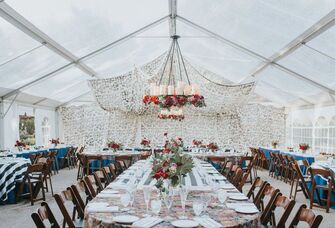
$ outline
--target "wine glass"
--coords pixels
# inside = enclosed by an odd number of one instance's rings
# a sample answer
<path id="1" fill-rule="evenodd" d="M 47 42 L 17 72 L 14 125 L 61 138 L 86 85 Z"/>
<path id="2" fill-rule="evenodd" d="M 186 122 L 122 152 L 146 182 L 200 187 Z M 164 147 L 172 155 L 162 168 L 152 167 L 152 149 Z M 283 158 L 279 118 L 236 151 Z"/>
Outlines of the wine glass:
<path id="1" fill-rule="evenodd" d="M 204 209 L 204 203 L 201 199 L 197 198 L 193 200 L 193 205 L 192 203 L 194 213 L 196 216 L 200 216 L 200 215 Z"/>
<path id="2" fill-rule="evenodd" d="M 210 193 L 206 193 L 202 195 L 202 199 L 204 203 L 204 210 L 207 211 L 207 209 L 212 199 L 212 198 Z"/>
<path id="3" fill-rule="evenodd" d="M 151 186 L 144 186 L 143 188 L 144 200 L 146 204 L 146 214 L 148 217 L 149 213 L 149 205 L 151 193 Z"/>
<path id="4" fill-rule="evenodd" d="M 154 213 L 157 217 L 161 209 L 161 200 L 151 200 L 151 209 L 153 213 Z"/>
<path id="5" fill-rule="evenodd" d="M 131 198 L 129 193 L 124 193 L 126 194 L 121 194 L 120 199 L 121 203 L 124 208 L 123 211 L 127 211 L 128 210 L 127 207 L 129 205 Z"/>
<path id="6" fill-rule="evenodd" d="M 172 218 L 168 215 L 170 215 L 170 210 L 172 206 L 173 202 L 174 192 L 173 194 L 173 189 L 169 189 L 169 191 L 165 194 L 163 199 L 165 204 L 167 208 L 167 218 Z"/>
<path id="7" fill-rule="evenodd" d="M 224 204 L 227 198 L 227 192 L 226 191 L 221 189 L 221 190 L 218 191 L 218 199 L 221 204 Z"/>
<path id="8" fill-rule="evenodd" d="M 179 218 L 182 219 L 186 219 L 187 217 L 185 215 L 186 199 L 187 201 L 188 189 L 187 190 L 186 186 L 181 186 L 179 189 L 179 191 L 181 202 L 183 213 L 183 215 Z"/>

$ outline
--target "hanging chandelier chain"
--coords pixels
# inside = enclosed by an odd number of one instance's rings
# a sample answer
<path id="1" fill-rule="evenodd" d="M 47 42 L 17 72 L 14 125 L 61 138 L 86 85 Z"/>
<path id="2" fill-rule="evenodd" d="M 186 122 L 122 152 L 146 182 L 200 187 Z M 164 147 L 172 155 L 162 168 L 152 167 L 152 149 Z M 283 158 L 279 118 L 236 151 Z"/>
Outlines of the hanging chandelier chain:
<path id="1" fill-rule="evenodd" d="M 173 42 L 172 42 L 170 47 L 169 50 L 166 61 L 165 61 L 164 65 L 160 78 L 158 85 L 161 85 L 164 74 L 168 61 L 170 57 L 171 52 L 172 50 Z"/>
<path id="2" fill-rule="evenodd" d="M 170 69 L 168 81 L 168 85 L 170 85 L 172 80 L 171 79 L 172 72 L 173 68 L 173 63 L 175 48 L 175 42 L 176 42 L 174 38 L 173 40 L 173 44 L 172 49 L 171 60 Z M 174 76 L 173 77 L 174 79 Z"/>
<path id="3" fill-rule="evenodd" d="M 176 50 L 177 51 L 178 65 L 180 77 L 180 81 L 184 81 L 183 80 L 182 74 L 180 60 L 181 62 L 180 57 L 180 52 L 178 51 L 178 47 Z"/>
<path id="4" fill-rule="evenodd" d="M 181 52 L 179 44 L 177 40 L 176 41 L 176 42 L 180 55 L 182 62 L 185 72 L 187 79 L 189 85 L 191 85 L 188 74 L 186 68 L 183 56 Z"/>

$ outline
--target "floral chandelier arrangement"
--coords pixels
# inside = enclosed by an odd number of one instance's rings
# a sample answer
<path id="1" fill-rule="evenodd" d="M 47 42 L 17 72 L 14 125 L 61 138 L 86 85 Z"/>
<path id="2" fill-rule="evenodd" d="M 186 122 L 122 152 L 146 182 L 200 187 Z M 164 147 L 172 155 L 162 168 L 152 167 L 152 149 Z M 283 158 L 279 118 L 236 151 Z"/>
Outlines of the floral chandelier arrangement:
<path id="1" fill-rule="evenodd" d="M 159 114 L 158 117 L 160 119 L 165 119 L 178 120 L 180 121 L 184 119 L 184 117 L 183 110 L 181 108 L 175 109 L 171 108 L 170 110 L 168 109 L 162 109 Z"/>
<path id="2" fill-rule="evenodd" d="M 150 94 L 143 97 L 143 103 L 147 105 L 152 104 L 157 105 L 161 108 L 169 109 L 172 107 L 182 107 L 186 105 L 192 105 L 195 107 L 205 107 L 205 102 L 204 98 L 200 93 L 200 89 L 199 85 L 195 84 L 191 84 L 188 73 L 186 69 L 184 59 L 179 46 L 178 40 L 179 36 L 176 35 L 171 37 L 172 39 L 172 43 L 168 52 L 166 60 L 163 65 L 163 69 L 159 79 L 156 83 L 150 83 Z M 179 78 L 176 84 L 176 81 L 179 74 Z M 187 83 L 183 82 L 186 78 Z"/>

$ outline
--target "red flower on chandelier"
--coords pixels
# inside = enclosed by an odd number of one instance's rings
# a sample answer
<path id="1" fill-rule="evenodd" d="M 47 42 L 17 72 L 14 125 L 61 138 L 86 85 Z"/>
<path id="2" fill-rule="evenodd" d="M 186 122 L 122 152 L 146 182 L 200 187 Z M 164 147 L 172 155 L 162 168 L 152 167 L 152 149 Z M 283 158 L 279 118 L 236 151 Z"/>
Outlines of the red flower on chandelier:
<path id="1" fill-rule="evenodd" d="M 189 96 L 183 95 L 167 95 L 155 96 L 145 95 L 143 98 L 143 102 L 145 105 L 149 105 L 152 103 L 159 106 L 161 108 L 166 108 L 168 109 L 172 107 L 181 107 L 187 105 L 192 105 L 196 107 L 202 107 L 206 106 L 205 102 L 204 97 L 200 95 L 195 94 L 193 95 L 187 95 Z"/>

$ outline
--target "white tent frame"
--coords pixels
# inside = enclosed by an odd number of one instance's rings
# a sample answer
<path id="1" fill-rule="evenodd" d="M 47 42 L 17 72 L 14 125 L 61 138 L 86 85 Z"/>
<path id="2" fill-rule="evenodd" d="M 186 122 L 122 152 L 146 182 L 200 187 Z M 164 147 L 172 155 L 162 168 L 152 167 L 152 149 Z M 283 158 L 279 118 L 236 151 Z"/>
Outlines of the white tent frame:
<path id="1" fill-rule="evenodd" d="M 119 44 L 132 38 L 147 30 L 152 28 L 169 19 L 169 29 L 170 36 L 176 34 L 177 20 L 199 30 L 220 41 L 236 49 L 256 58 L 261 60 L 262 64 L 255 67 L 255 70 L 241 80 L 242 82 L 251 77 L 257 78 L 258 74 L 266 69 L 270 66 L 274 67 L 314 86 L 328 93 L 334 99 L 332 95 L 335 95 L 335 90 L 325 85 L 320 83 L 279 64 L 278 61 L 288 56 L 304 45 L 332 27 L 335 23 L 335 10 L 333 10 L 290 42 L 282 49 L 275 53 L 269 58 L 264 56 L 236 43 L 189 20 L 177 14 L 177 0 L 169 0 L 169 15 L 163 17 L 153 22 L 94 51 L 82 57 L 77 57 L 72 53 L 36 27 L 2 0 L 0 0 L 0 16 L 14 26 L 42 44 L 22 54 L 2 64 L 2 65 L 38 48 L 44 46 L 66 59 L 69 63 L 30 82 L 25 84 L 20 87 L 9 92 L 1 97 L 1 101 L 11 98 L 30 86 L 35 85 L 42 81 L 51 77 L 57 77 L 57 73 L 74 66 L 81 70 L 86 74 L 92 77 L 99 77 L 94 69 L 87 66 L 83 61 L 112 48 Z M 67 105 L 79 98 L 90 93 L 86 91 L 77 96 L 69 99 L 59 106 Z M 50 98 L 43 98 L 32 105 L 37 105 Z M 313 104 L 304 98 L 299 98 L 308 105 Z M 277 88 L 286 93 L 288 92 Z M 324 55 L 329 58 L 333 57 Z"/>

